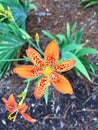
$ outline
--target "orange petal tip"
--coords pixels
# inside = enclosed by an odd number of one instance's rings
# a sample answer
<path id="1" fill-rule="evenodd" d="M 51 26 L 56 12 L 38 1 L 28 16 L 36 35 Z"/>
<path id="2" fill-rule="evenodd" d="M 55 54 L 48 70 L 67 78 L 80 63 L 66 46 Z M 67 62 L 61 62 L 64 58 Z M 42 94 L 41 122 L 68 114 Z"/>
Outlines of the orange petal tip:
<path id="1" fill-rule="evenodd" d="M 32 119 L 32 123 L 35 123 L 37 120 L 36 119 Z"/>

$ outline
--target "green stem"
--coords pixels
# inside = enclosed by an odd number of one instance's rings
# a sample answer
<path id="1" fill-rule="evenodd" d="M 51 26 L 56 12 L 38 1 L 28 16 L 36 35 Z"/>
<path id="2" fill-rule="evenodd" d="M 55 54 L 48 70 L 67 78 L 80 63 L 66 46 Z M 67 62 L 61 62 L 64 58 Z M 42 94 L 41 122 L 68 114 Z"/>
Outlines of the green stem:
<path id="1" fill-rule="evenodd" d="M 13 59 L 9 59 L 1 60 L 0 61 L 4 62 L 7 61 L 7 62 L 14 61 L 30 61 L 29 58 L 26 57 L 26 58 Z"/>
<path id="2" fill-rule="evenodd" d="M 40 47 L 39 44 L 39 42 L 37 42 L 37 45 L 38 49 L 42 51 Z M 42 52 L 43 54 L 41 55 L 44 55 L 44 53 Z"/>
<path id="3" fill-rule="evenodd" d="M 39 46 L 39 45 L 36 46 L 32 41 L 31 39 L 26 36 L 26 38 L 29 44 L 33 46 L 36 50 L 40 52 L 40 54 L 44 55 L 44 53 Z M 14 19 L 12 21 L 18 30 L 19 30 L 19 28 Z"/>
<path id="4" fill-rule="evenodd" d="M 29 43 L 30 44 L 38 51 L 43 55 L 44 55 L 44 54 L 40 47 L 36 46 L 30 39 L 27 39 Z"/>
<path id="5" fill-rule="evenodd" d="M 27 85 L 23 92 L 17 96 L 21 98 L 22 98 L 18 105 L 19 106 L 21 106 L 23 103 L 27 95 L 28 90 L 30 83 L 31 79 L 28 79 L 27 81 Z"/>

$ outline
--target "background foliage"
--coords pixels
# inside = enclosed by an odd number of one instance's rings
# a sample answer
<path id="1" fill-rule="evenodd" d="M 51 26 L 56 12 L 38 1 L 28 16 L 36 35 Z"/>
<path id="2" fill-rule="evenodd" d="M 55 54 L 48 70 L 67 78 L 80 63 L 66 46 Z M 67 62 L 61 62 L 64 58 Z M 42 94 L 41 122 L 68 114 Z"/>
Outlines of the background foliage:
<path id="1" fill-rule="evenodd" d="M 22 0 L 0 0 L 0 2 L 4 7 L 6 10 L 9 6 L 11 10 L 14 17 L 15 21 L 19 27 L 24 28 L 22 29 L 26 29 L 26 19 L 29 11 L 32 9 L 36 10 L 37 9 L 35 5 L 32 3 L 31 4 L 32 0 L 26 0 L 25 2 Z"/>
<path id="2" fill-rule="evenodd" d="M 96 5 L 98 4 L 98 0 L 80 0 L 82 4 L 83 2 L 85 4 L 85 8 L 87 8 L 91 6 Z"/>
<path id="3" fill-rule="evenodd" d="M 72 26 L 72 28 L 67 22 L 66 29 L 62 34 L 59 34 L 55 35 L 55 36 L 48 32 L 44 30 L 41 31 L 49 38 L 53 40 L 55 39 L 58 43 L 61 50 L 61 59 L 63 60 L 72 59 L 76 60 L 76 64 L 75 69 L 74 69 L 77 75 L 81 77 L 82 77 L 83 74 L 89 81 L 90 79 L 91 81 L 89 73 L 90 74 L 92 73 L 94 75 L 96 70 L 98 70 L 98 67 L 91 64 L 88 59 L 87 56 L 90 54 L 96 54 L 94 55 L 98 54 L 98 50 L 95 49 L 90 47 L 87 47 L 85 46 L 91 42 L 87 40 L 83 43 L 80 41 L 82 40 L 83 28 L 79 29 L 81 30 L 76 31 L 76 27 L 77 25 L 75 22 Z"/>
<path id="4" fill-rule="evenodd" d="M 27 41 L 32 44 L 32 38 L 27 34 L 25 30 L 26 26 L 25 25 L 28 12 L 32 9 L 36 9 L 36 7 L 33 3 L 32 5 L 30 0 L 28 0 L 25 2 L 24 2 L 21 0 L 0 0 L 0 77 L 2 77 L 8 71 L 13 60 L 12 59 L 16 57 L 17 60 L 18 56 L 17 56 L 20 52 L 21 48 L 24 46 Z"/>

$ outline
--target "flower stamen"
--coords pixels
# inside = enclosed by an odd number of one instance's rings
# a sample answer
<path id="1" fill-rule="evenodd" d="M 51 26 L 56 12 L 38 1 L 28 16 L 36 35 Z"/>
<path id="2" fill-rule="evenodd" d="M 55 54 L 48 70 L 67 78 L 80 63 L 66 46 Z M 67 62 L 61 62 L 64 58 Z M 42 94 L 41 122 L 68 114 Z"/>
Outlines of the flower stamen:
<path id="1" fill-rule="evenodd" d="M 46 75 L 46 76 L 51 74 L 52 72 L 51 68 L 48 66 L 44 68 L 42 73 Z"/>
<path id="2" fill-rule="evenodd" d="M 9 114 L 8 118 L 9 120 L 13 120 L 14 123 L 17 117 L 18 111 L 19 110 L 15 110 L 15 111 Z M 15 114 L 15 115 L 14 116 L 14 114 Z"/>

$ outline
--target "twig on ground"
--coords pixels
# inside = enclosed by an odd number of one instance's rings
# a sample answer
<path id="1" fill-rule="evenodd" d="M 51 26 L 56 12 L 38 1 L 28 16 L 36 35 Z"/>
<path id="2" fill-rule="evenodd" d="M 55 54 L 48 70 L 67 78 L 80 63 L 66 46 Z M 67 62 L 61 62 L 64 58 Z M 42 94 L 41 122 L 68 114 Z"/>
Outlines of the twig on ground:
<path id="1" fill-rule="evenodd" d="M 74 112 L 98 112 L 98 109 L 83 109 L 81 110 L 77 110 Z"/>
<path id="2" fill-rule="evenodd" d="M 48 115 L 43 118 L 44 120 L 51 119 L 62 119 L 64 117 L 60 116 L 62 117 L 57 116 L 53 117 Z"/>
<path id="3" fill-rule="evenodd" d="M 68 106 L 64 113 L 63 119 L 65 119 L 70 108 L 71 108 L 72 104 L 68 105 Z"/>

